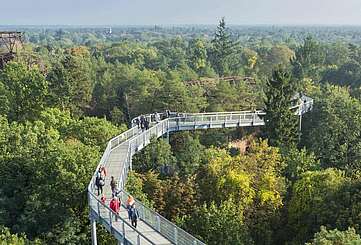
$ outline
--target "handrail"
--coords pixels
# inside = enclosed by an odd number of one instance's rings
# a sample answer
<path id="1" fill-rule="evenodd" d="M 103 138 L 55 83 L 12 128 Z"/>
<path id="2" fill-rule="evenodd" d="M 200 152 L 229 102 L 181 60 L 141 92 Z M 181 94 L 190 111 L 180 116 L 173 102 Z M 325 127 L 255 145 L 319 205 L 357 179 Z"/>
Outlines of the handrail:
<path id="1" fill-rule="evenodd" d="M 125 224 L 132 229 L 132 231 L 137 233 L 140 237 L 145 240 L 152 245 L 156 245 L 150 239 L 145 236 L 139 231 L 135 228 L 127 221 L 118 214 L 116 213 L 111 209 L 108 206 L 104 205 L 94 193 L 90 192 L 89 191 L 89 195 L 91 195 L 96 201 L 97 199 L 98 211 L 99 213 L 100 211 L 100 207 L 104 208 L 108 211 L 109 215 L 109 223 L 110 227 L 112 222 L 113 222 L 113 217 L 120 220 Z M 123 224 L 122 228 L 123 232 L 123 236 L 125 233 L 125 228 Z M 124 204 L 123 206 L 122 204 L 123 208 L 125 208 Z M 139 237 L 137 240 L 139 241 Z"/>
<path id="2" fill-rule="evenodd" d="M 251 126 L 264 125 L 263 117 L 266 112 L 259 110 L 252 111 L 217 112 L 199 113 L 176 113 L 176 115 L 165 119 L 158 122 L 147 130 L 140 132 L 137 125 L 110 140 L 88 186 L 90 208 L 95 212 L 92 206 L 92 197 L 94 199 L 98 208 L 98 215 L 100 219 L 99 205 L 106 208 L 106 210 L 110 210 L 108 206 L 103 205 L 93 192 L 95 192 L 94 182 L 96 174 L 101 164 L 106 166 L 111 152 L 123 144 L 128 144 L 128 148 L 124 162 L 120 173 L 118 186 L 120 190 L 120 196 L 124 204 L 125 198 L 128 194 L 125 190 L 125 186 L 129 169 L 132 169 L 132 156 L 137 152 L 149 144 L 152 137 L 159 137 L 170 132 L 175 131 L 202 128 L 208 128 L 213 125 L 217 125 L 222 127 Z M 174 244 L 185 244 L 204 245 L 204 243 L 166 219 L 156 212 L 147 207 L 136 199 L 136 201 L 141 220 L 146 223 Z M 307 97 L 305 101 L 294 107 L 290 107 L 290 109 L 299 108 L 297 113 L 301 115 L 312 109 L 313 101 L 311 98 Z M 154 244 L 139 231 L 131 226 L 129 227 L 148 242 Z M 123 223 L 129 225 L 124 219 L 119 216 L 118 217 Z M 144 115 L 148 118 L 151 118 L 151 115 Z M 136 244 L 140 244 L 138 240 Z"/>

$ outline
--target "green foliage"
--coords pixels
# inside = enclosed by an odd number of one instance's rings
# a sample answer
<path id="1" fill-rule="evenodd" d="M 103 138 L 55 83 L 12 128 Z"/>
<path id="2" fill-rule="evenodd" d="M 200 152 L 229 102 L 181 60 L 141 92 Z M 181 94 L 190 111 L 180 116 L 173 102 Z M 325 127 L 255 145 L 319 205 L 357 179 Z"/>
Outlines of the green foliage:
<path id="1" fill-rule="evenodd" d="M 104 119 L 101 119 L 93 117 L 85 117 L 84 119 L 78 120 L 69 126 L 69 135 L 76 138 L 86 145 L 92 146 L 96 146 L 104 148 L 109 140 L 114 136 L 118 135 L 126 130 L 126 126 L 122 125 L 121 127 L 117 127 L 113 125 L 109 122 Z"/>
<path id="2" fill-rule="evenodd" d="M 309 36 L 304 39 L 304 43 L 296 49 L 295 54 L 295 58 L 292 62 L 294 67 L 293 73 L 295 77 L 300 78 L 311 78 L 318 81 L 320 73 L 319 74 L 318 69 L 325 63 L 325 53 L 320 43 L 311 36 Z"/>
<path id="3" fill-rule="evenodd" d="M 236 84 L 232 84 L 227 81 L 220 81 L 210 92 L 209 105 L 207 110 L 212 111 L 231 111 L 248 110 L 255 107 L 257 102 L 256 101 L 259 97 L 251 92 L 250 88 L 246 84 L 241 82 Z"/>
<path id="4" fill-rule="evenodd" d="M 252 239 L 257 243 L 272 243 L 272 225 L 277 225 L 280 209 L 283 205 L 283 198 L 285 191 L 285 181 L 281 176 L 284 166 L 277 148 L 269 147 L 266 141 L 251 142 L 249 154 L 231 157 L 227 151 L 214 149 L 207 150 L 206 155 L 207 162 L 196 178 L 199 186 L 201 195 L 201 200 L 209 204 L 213 201 L 219 204 L 220 202 L 232 198 L 237 206 L 241 207 L 244 212 L 244 220 L 252 235 Z"/>
<path id="5" fill-rule="evenodd" d="M 359 133 L 361 130 L 361 119 L 360 115 L 361 111 L 361 105 L 359 101 L 351 97 L 349 93 L 346 89 L 334 86 L 323 86 L 320 94 L 315 96 L 315 101 L 314 110 L 307 116 L 304 125 L 304 143 L 320 158 L 322 166 L 327 167 L 334 167 L 350 171 L 359 170 L 360 166 L 361 143 L 359 139 Z"/>
<path id="6" fill-rule="evenodd" d="M 334 195 L 340 191 L 346 180 L 342 171 L 333 169 L 326 169 L 328 170 L 321 171 L 307 172 L 302 175 L 301 179 L 297 180 L 293 186 L 291 199 L 289 205 L 288 212 L 290 225 L 294 233 L 294 240 L 302 242 L 309 239 L 318 229 L 322 224 L 327 225 L 334 224 L 333 215 L 336 210 L 331 207 L 335 206 L 338 200 L 334 199 Z"/>
<path id="7" fill-rule="evenodd" d="M 272 78 L 267 81 L 265 108 L 266 115 L 264 116 L 265 124 L 265 131 L 271 144 L 275 146 L 283 146 L 295 144 L 297 140 L 297 118 L 290 109 L 292 98 L 296 93 L 299 85 L 293 80 L 291 74 L 281 68 L 279 68 L 273 72 Z"/>
<path id="8" fill-rule="evenodd" d="M 26 239 L 26 238 L 24 235 L 12 234 L 8 228 L 0 226 L 0 245 L 40 245 L 42 244 L 39 239 L 33 242 L 32 242 Z"/>
<path id="9" fill-rule="evenodd" d="M 226 25 L 224 18 L 222 18 L 219 22 L 214 38 L 212 41 L 212 46 L 210 52 L 210 60 L 213 68 L 219 76 L 234 75 L 235 71 L 231 69 L 236 65 L 232 63 L 237 61 L 235 58 L 239 51 L 238 43 L 232 40 L 228 31 Z"/>
<path id="10" fill-rule="evenodd" d="M 335 245 L 339 244 L 346 245 L 354 245 L 359 244 L 361 243 L 361 239 L 360 235 L 356 234 L 355 230 L 352 228 L 348 228 L 348 230 L 344 231 L 340 231 L 336 229 L 332 230 L 327 230 L 326 227 L 322 226 L 320 232 L 316 233 L 313 240 L 309 243 L 306 243 L 306 245 Z"/>
<path id="11" fill-rule="evenodd" d="M 179 78 L 179 74 L 175 73 L 169 73 L 169 80 L 164 80 L 158 93 L 154 99 L 156 99 L 155 103 L 154 108 L 159 111 L 163 111 L 168 110 L 180 112 L 199 112 L 207 106 L 206 98 L 203 96 L 204 92 L 201 87 L 193 87 L 189 89 L 186 86 Z"/>
<path id="12" fill-rule="evenodd" d="M 189 46 L 189 66 L 196 71 L 197 71 L 198 74 L 203 75 L 207 75 L 206 72 L 208 64 L 207 55 L 207 50 L 206 45 L 204 40 L 198 38 L 190 41 Z"/>
<path id="13" fill-rule="evenodd" d="M 45 99 L 48 91 L 48 83 L 37 67 L 32 67 L 28 68 L 25 64 L 12 62 L 5 66 L 5 67 L 0 73 L 0 101 L 2 102 L 0 114 L 7 115 L 10 120 L 19 120 L 34 119 L 45 105 Z"/>
<path id="14" fill-rule="evenodd" d="M 158 140 L 153 138 L 148 146 L 141 152 L 137 153 L 134 157 L 133 166 L 135 170 L 139 172 L 144 173 L 150 170 L 155 170 L 167 174 L 166 168 L 170 168 L 174 169 L 170 172 L 173 172 L 175 168 L 176 160 L 171 150 L 171 146 L 164 140 L 160 139 Z"/>
<path id="15" fill-rule="evenodd" d="M 177 165 L 180 175 L 183 176 L 193 175 L 198 168 L 200 167 L 202 159 L 204 147 L 201 144 L 198 137 L 193 137 L 187 132 L 185 133 L 180 133 L 172 136 L 171 143 L 174 152 L 177 160 Z"/>
<path id="16" fill-rule="evenodd" d="M 185 226 L 187 229 L 191 230 L 201 239 L 208 244 L 254 244 L 249 235 L 249 232 L 243 220 L 243 210 L 239 208 L 232 198 L 228 200 L 222 201 L 220 205 L 216 205 L 213 201 L 210 205 L 205 205 L 195 210 L 190 221 L 186 221 Z"/>
<path id="17" fill-rule="evenodd" d="M 284 173 L 285 177 L 292 181 L 299 179 L 302 174 L 308 171 L 312 171 L 319 170 L 320 168 L 320 164 L 313 153 L 308 153 L 306 149 L 304 148 L 300 150 L 294 147 L 291 147 L 284 152 L 284 160 L 286 164 L 285 172 Z"/>
<path id="18" fill-rule="evenodd" d="M 264 141 L 252 142 L 247 152 L 230 154 L 227 150 L 210 148 L 206 150 L 204 146 L 226 147 L 229 141 L 240 136 L 240 130 L 222 129 L 204 131 L 198 134 L 176 134 L 171 137 L 171 146 L 163 141 L 155 141 L 136 156 L 133 167 L 140 173 L 130 173 L 127 189 L 138 198 L 168 218 L 181 224 L 189 231 L 203 239 L 209 244 L 297 244 L 309 241 L 322 224 L 328 228 L 316 234 L 314 244 L 329 244 L 344 243 L 357 237 L 353 231 L 338 232 L 352 226 L 359 235 L 361 220 L 360 167 L 359 118 L 361 49 L 359 45 L 359 29 L 352 27 L 333 28 L 303 27 L 227 27 L 222 18 L 213 39 L 214 27 L 116 27 L 111 35 L 105 35 L 97 28 L 89 28 L 85 31 L 77 28 L 68 29 L 28 30 L 25 38 L 32 43 L 0 72 L 0 177 L 0 224 L 11 228 L 0 231 L 0 244 L 32 244 L 25 236 L 35 241 L 37 237 L 48 244 L 89 244 L 90 235 L 85 190 L 100 153 L 108 139 L 123 131 L 132 118 L 141 114 L 167 110 L 183 112 L 246 110 L 262 109 L 264 96 L 267 115 L 266 130 L 271 146 L 282 146 L 281 155 L 278 148 L 271 147 Z M 299 89 L 316 100 L 313 112 L 305 114 L 303 122 L 302 149 L 296 149 L 297 119 L 288 108 L 292 105 L 292 98 Z M 98 240 L 103 244 L 116 244 L 112 236 L 98 226 Z M 276 70 L 273 79 L 266 81 L 275 65 L 289 67 L 291 63 L 296 81 L 284 70 Z M 242 75 L 233 82 L 211 80 L 219 76 Z M 318 85 L 326 82 L 350 88 Z M 199 81 L 199 85 L 188 86 L 188 80 Z M 326 168 L 333 167 L 346 172 Z M 20 234 L 11 236 L 10 231 Z M 108 123 L 107 119 L 119 126 Z M 307 37 L 311 33 L 315 38 Z"/>
<path id="19" fill-rule="evenodd" d="M 94 85 L 94 77 L 89 50 L 85 47 L 79 46 L 81 47 L 76 47 L 66 50 L 65 54 L 60 63 L 56 63 L 54 67 L 47 77 L 49 81 L 49 90 L 51 103 L 62 108 L 70 108 L 74 114 L 79 114 L 87 107 L 91 99 Z"/>
<path id="20" fill-rule="evenodd" d="M 126 190 L 139 200 L 148 207 L 151 208 L 154 206 L 154 201 L 149 199 L 148 195 L 143 191 L 144 180 L 142 175 L 140 174 L 135 173 L 134 171 L 130 171 L 127 178 L 126 189 Z"/>

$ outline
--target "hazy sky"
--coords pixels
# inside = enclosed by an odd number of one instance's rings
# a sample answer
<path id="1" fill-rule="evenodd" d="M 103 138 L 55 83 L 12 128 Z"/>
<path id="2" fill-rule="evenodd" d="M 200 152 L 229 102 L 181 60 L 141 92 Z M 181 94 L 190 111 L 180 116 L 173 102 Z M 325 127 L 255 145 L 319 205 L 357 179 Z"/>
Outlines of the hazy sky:
<path id="1" fill-rule="evenodd" d="M 261 24 L 319 24 L 330 25 L 334 24 L 343 25 L 361 25 L 361 0 L 180 0 L 176 1 L 172 0 L 0 0 L 0 24 L 46 24 L 103 25 L 156 24 L 216 24 L 219 18 L 225 15 L 227 23 L 244 25 Z"/>

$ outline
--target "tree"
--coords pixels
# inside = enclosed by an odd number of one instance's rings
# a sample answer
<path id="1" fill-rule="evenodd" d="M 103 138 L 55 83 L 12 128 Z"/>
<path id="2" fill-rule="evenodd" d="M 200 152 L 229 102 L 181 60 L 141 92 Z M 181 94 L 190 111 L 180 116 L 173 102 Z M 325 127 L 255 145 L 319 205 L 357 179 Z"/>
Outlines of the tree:
<path id="1" fill-rule="evenodd" d="M 193 231 L 195 235 L 208 244 L 212 245 L 213 244 L 254 244 L 243 219 L 243 210 L 239 208 L 232 199 L 222 201 L 220 205 L 216 205 L 213 201 L 210 205 L 205 205 L 195 210 L 190 219 L 185 222 L 186 229 Z"/>
<path id="2" fill-rule="evenodd" d="M 284 174 L 289 180 L 294 181 L 300 178 L 300 176 L 304 173 L 308 171 L 312 171 L 319 170 L 321 169 L 320 163 L 316 158 L 315 154 L 311 153 L 308 153 L 306 149 L 304 148 L 303 147 L 300 151 L 295 147 L 291 147 L 287 149 L 286 149 L 283 155 L 284 155 L 284 159 L 286 164 L 286 166 Z"/>
<path id="3" fill-rule="evenodd" d="M 48 83 L 37 67 L 28 67 L 22 63 L 11 62 L 6 65 L 4 69 L 0 73 L 0 100 L 2 101 L 2 105 L 0 107 L 0 114 L 7 114 L 10 120 L 19 120 L 23 121 L 27 119 L 35 119 L 40 111 L 44 108 L 46 102 L 45 101 L 48 91 Z"/>
<path id="4" fill-rule="evenodd" d="M 223 201 L 230 199 L 234 201 L 236 206 L 240 207 L 244 215 L 244 222 L 248 227 L 253 240 L 258 244 L 271 244 L 273 241 L 273 233 L 277 229 L 280 216 L 280 209 L 283 205 L 283 198 L 285 191 L 285 184 L 284 180 L 281 176 L 284 166 L 280 155 L 277 148 L 269 147 L 266 141 L 255 141 L 251 143 L 249 154 L 232 157 L 226 150 L 210 149 L 206 151 L 205 163 L 197 175 L 197 182 L 199 187 L 200 201 L 209 204 L 213 201 L 219 204 Z"/>
<path id="5" fill-rule="evenodd" d="M 64 57 L 60 62 L 55 64 L 53 69 L 49 73 L 48 77 L 51 97 L 51 101 L 56 105 L 63 108 L 71 109 L 76 115 L 87 109 L 91 100 L 94 86 L 94 73 L 92 69 L 92 65 L 89 50 L 85 47 L 79 46 L 81 47 L 76 47 L 66 50 Z"/>
<path id="6" fill-rule="evenodd" d="M 202 74 L 207 65 L 207 50 L 205 44 L 203 40 L 198 38 L 199 39 L 192 39 L 189 44 L 189 64 L 191 68 L 198 72 L 198 74 Z"/>
<path id="7" fill-rule="evenodd" d="M 335 86 L 326 85 L 322 87 L 320 93 L 314 95 L 315 101 L 314 108 L 312 112 L 305 116 L 304 125 L 303 144 L 316 154 L 320 160 L 323 167 L 332 167 L 346 170 L 350 173 L 359 170 L 361 162 L 360 160 L 361 152 L 361 144 L 359 135 L 361 130 L 361 104 L 358 100 L 351 97 L 347 89 Z"/>
<path id="8" fill-rule="evenodd" d="M 320 75 L 319 68 L 323 66 L 325 61 L 325 53 L 321 45 L 311 36 L 309 36 L 304 39 L 304 44 L 296 48 L 295 55 L 295 59 L 292 60 L 293 68 L 293 75 L 298 79 L 307 78 L 311 78 L 314 80 L 318 80 Z"/>
<path id="9" fill-rule="evenodd" d="M 144 173 L 151 170 L 157 171 L 165 174 L 174 173 L 175 169 L 176 160 L 171 149 L 171 147 L 165 140 L 153 138 L 148 146 L 141 152 L 137 153 L 134 157 L 133 166 L 135 170 L 141 173 Z"/>
<path id="10" fill-rule="evenodd" d="M 171 72 L 168 77 L 169 81 L 165 79 L 162 83 L 161 87 L 156 97 L 154 108 L 159 111 L 163 111 L 168 110 L 180 112 L 198 112 L 203 109 L 207 106 L 207 102 L 204 96 L 204 91 L 202 91 L 201 87 L 195 87 L 187 88 L 185 84 L 181 80 L 178 73 Z"/>
<path id="11" fill-rule="evenodd" d="M 208 98 L 209 102 L 209 106 L 208 106 L 207 110 L 212 111 L 231 111 L 248 110 L 256 107 L 257 99 L 260 99 L 258 95 L 254 94 L 246 83 L 240 82 L 236 84 L 232 84 L 228 81 L 220 80 L 215 87 L 210 90 Z"/>
<path id="12" fill-rule="evenodd" d="M 321 226 L 321 230 L 314 235 L 314 239 L 309 243 L 306 243 L 306 245 L 338 245 L 336 244 L 349 245 L 357 244 L 361 243 L 361 239 L 360 235 L 357 234 L 353 228 L 348 228 L 348 230 L 344 231 L 340 231 L 336 229 L 332 230 L 327 230 L 327 228 L 323 226 Z"/>
<path id="13" fill-rule="evenodd" d="M 336 69 L 332 67 L 327 71 L 325 73 L 322 79 L 324 83 L 325 82 L 329 82 L 336 85 L 345 86 L 350 86 L 354 88 L 360 87 L 361 83 L 361 71 L 360 73 L 361 66 L 357 61 L 351 60 L 343 64 L 337 69 Z"/>
<path id="14" fill-rule="evenodd" d="M 290 110 L 291 102 L 293 97 L 296 93 L 299 85 L 293 80 L 291 74 L 287 71 L 281 68 L 279 68 L 273 72 L 272 78 L 267 80 L 265 95 L 266 93 L 265 109 L 266 115 L 264 116 L 265 124 L 265 132 L 272 146 L 284 146 L 296 144 L 298 135 L 297 128 L 297 118 L 292 110 Z"/>
<path id="15" fill-rule="evenodd" d="M 346 182 L 343 171 L 333 169 L 329 169 L 321 171 L 307 172 L 302 175 L 301 179 L 297 180 L 293 186 L 292 191 L 292 196 L 288 208 L 289 224 L 294 234 L 294 241 L 303 242 L 309 240 L 314 233 L 319 229 L 320 225 L 326 225 L 334 228 L 335 222 L 334 216 L 336 209 L 334 207 L 338 201 L 334 197 L 341 189 Z"/>
<path id="16" fill-rule="evenodd" d="M 198 137 L 193 137 L 187 132 L 185 133 L 181 133 L 172 136 L 171 143 L 177 162 L 178 169 L 181 176 L 186 176 L 193 175 L 198 168 L 200 167 L 202 159 L 204 147 L 201 145 Z"/>
<path id="17" fill-rule="evenodd" d="M 232 62 L 238 62 L 234 58 L 239 52 L 238 47 L 238 43 L 233 41 L 230 36 L 227 30 L 225 20 L 223 17 L 219 22 L 215 36 L 211 43 L 212 45 L 210 52 L 210 61 L 213 68 L 219 76 L 231 75 L 237 71 L 231 71 L 230 66 L 233 65 Z"/>
<path id="18" fill-rule="evenodd" d="M 21 234 L 22 235 L 15 234 L 11 234 L 10 230 L 8 228 L 1 226 L 0 227 L 0 245 L 41 245 L 42 243 L 40 240 L 32 241 L 27 240 L 25 236 Z"/>

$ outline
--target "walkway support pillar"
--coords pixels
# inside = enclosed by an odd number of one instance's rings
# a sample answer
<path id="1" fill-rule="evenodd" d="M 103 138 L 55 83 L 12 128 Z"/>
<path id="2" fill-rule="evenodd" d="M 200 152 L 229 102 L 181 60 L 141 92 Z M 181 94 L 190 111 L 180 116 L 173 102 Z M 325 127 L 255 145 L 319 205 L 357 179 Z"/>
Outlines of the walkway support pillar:
<path id="1" fill-rule="evenodd" d="M 92 245 L 97 245 L 97 241 L 96 226 L 96 222 L 94 218 L 91 218 L 91 235 Z"/>

